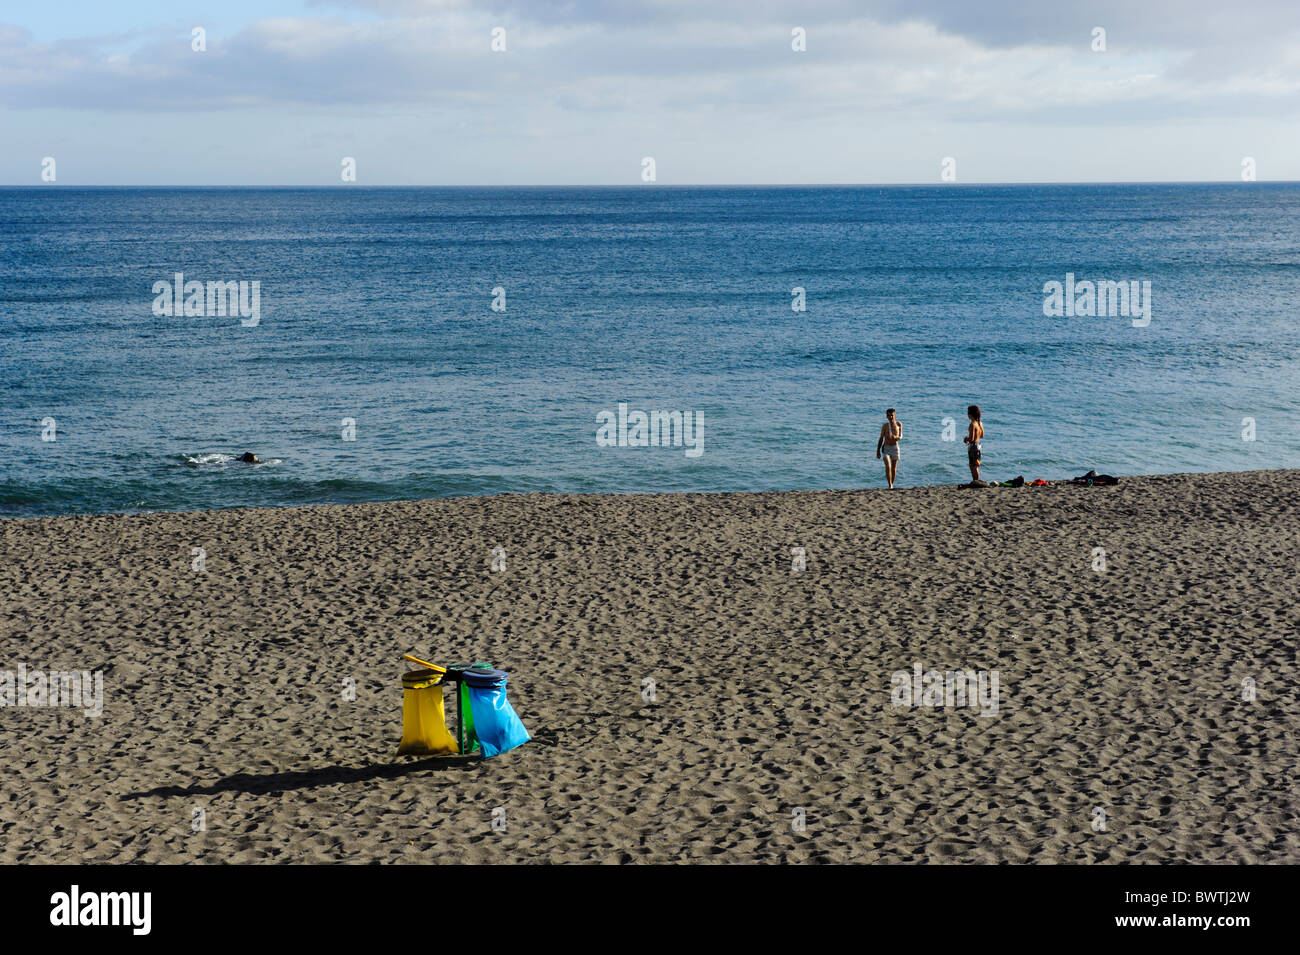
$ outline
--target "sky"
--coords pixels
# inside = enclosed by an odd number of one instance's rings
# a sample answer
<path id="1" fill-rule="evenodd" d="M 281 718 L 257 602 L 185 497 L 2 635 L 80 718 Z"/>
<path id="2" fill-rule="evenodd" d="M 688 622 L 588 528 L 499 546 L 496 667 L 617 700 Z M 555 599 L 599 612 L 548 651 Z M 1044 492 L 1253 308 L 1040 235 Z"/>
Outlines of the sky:
<path id="1" fill-rule="evenodd" d="M 1247 158 L 1261 181 L 1300 180 L 1300 7 L 1292 0 L 1118 0 L 1034 2 L 1027 0 L 653 0 L 639 3 L 610 0 L 134 0 L 25 3 L 0 0 L 0 183 L 15 185 L 340 185 L 345 158 L 355 161 L 355 185 L 643 185 L 644 158 L 653 158 L 656 184 L 936 183 L 946 169 L 960 182 L 1240 181 Z"/>

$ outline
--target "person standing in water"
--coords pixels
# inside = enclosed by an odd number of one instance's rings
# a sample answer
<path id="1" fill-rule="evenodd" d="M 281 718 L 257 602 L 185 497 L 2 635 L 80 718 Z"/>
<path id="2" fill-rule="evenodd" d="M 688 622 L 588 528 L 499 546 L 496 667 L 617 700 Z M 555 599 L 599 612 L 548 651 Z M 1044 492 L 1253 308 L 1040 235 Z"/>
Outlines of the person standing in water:
<path id="1" fill-rule="evenodd" d="M 978 405 L 969 405 L 967 414 L 970 421 L 967 435 L 964 439 L 968 452 L 968 462 L 972 478 L 972 482 L 980 480 L 979 471 L 982 455 L 982 447 L 981 443 L 985 433 L 981 418 L 981 411 Z"/>
<path id="2" fill-rule="evenodd" d="M 895 409 L 889 408 L 886 412 L 887 421 L 882 425 L 877 447 L 876 455 L 878 459 L 883 459 L 889 488 L 893 490 L 900 453 L 898 441 L 901 437 L 901 423 L 896 419 Z"/>

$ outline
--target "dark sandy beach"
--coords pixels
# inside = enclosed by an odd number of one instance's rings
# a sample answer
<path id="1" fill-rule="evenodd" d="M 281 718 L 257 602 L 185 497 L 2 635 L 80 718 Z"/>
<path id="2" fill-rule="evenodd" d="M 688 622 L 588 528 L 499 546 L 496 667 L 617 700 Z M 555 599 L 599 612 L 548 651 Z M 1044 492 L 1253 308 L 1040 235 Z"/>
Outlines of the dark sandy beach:
<path id="1" fill-rule="evenodd" d="M 0 669 L 102 671 L 103 716 L 50 707 L 0 708 L 0 862 L 401 862 L 750 861 L 1123 863 L 1300 862 L 1295 769 L 1299 764 L 1300 471 L 1132 478 L 1116 488 L 921 489 L 658 496 L 510 496 L 318 507 L 0 521 Z M 397 760 L 404 651 L 442 662 L 486 660 L 510 672 L 510 699 L 536 741 L 492 760 Z M 997 707 L 894 705 L 890 676 L 921 670 L 998 672 Z M 193 548 L 205 549 L 205 571 L 192 569 Z M 505 550 L 505 570 L 490 569 L 496 547 Z"/>

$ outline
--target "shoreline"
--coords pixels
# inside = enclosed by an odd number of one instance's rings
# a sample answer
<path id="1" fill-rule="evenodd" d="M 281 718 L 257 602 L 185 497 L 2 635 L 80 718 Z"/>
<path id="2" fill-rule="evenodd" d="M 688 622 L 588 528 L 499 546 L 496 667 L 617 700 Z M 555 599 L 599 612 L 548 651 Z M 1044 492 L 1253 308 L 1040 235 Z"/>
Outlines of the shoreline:
<path id="1" fill-rule="evenodd" d="M 743 491 L 579 492 L 538 491 L 456 495 L 433 497 L 384 499 L 367 501 L 328 502 L 258 506 L 217 507 L 200 509 L 85 512 L 24 516 L 0 515 L 0 522 L 108 518 L 128 518 L 176 515 L 197 515 L 217 513 L 253 513 L 265 511 L 289 511 L 318 508 L 348 508 L 360 506 L 425 504 L 435 502 L 478 500 L 521 500 L 541 498 L 624 498 L 635 499 L 675 497 L 682 498 L 718 498 L 752 496 L 855 493 L 885 493 L 948 490 L 968 492 L 979 490 L 1013 491 L 1018 490 L 1041 491 L 1046 489 L 1030 487 L 1028 483 L 1020 489 L 991 485 L 986 488 L 970 488 L 957 484 L 900 485 L 894 489 L 871 486 L 832 488 L 747 490 Z M 1269 468 L 1233 471 L 1177 472 L 1128 476 L 1118 475 L 1121 485 L 1165 479 L 1208 478 L 1239 475 L 1300 474 L 1300 468 Z M 1051 488 L 1075 488 L 1068 479 L 1050 479 Z"/>

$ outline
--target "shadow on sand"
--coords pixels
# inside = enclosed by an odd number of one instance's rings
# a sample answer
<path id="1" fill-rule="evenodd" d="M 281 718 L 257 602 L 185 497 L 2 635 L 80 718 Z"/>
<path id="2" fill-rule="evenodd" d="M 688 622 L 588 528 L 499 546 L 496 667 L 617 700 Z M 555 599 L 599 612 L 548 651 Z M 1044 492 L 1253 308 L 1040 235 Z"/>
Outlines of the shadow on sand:
<path id="1" fill-rule="evenodd" d="M 231 792 L 250 794 L 274 794 L 329 785 L 357 783 L 375 779 L 393 778 L 428 771 L 436 772 L 480 764 L 483 760 L 478 756 L 440 756 L 408 763 L 378 764 L 361 767 L 334 766 L 311 770 L 258 775 L 245 773 L 231 775 L 208 785 L 168 786 L 124 794 L 121 798 L 128 799 L 147 797 L 200 796 Z"/>

